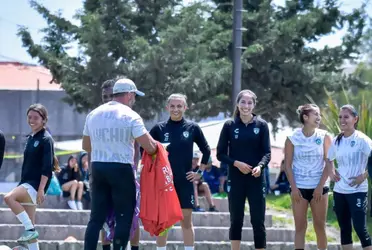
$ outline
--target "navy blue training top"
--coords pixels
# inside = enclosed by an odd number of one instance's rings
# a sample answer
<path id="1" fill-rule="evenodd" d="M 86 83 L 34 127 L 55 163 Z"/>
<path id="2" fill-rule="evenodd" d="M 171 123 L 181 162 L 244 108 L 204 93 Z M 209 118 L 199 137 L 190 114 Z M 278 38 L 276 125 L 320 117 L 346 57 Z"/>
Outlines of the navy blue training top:
<path id="1" fill-rule="evenodd" d="M 186 173 L 192 170 L 193 146 L 194 141 L 198 146 L 203 155 L 201 162 L 203 164 L 207 164 L 210 156 L 210 148 L 199 125 L 191 121 L 188 121 L 183 118 L 179 121 L 168 120 L 157 124 L 151 129 L 150 134 L 154 139 L 162 143 L 171 143 L 167 146 L 168 156 L 171 166 L 175 182 L 182 181 L 187 181 L 186 177 Z"/>
<path id="2" fill-rule="evenodd" d="M 38 191 L 42 175 L 49 177 L 44 190 L 46 192 L 50 184 L 51 179 L 54 166 L 54 143 L 52 138 L 48 131 L 42 129 L 34 135 L 28 135 L 27 141 L 24 152 L 24 159 L 22 167 L 21 180 L 19 184 L 27 183 L 31 185 L 36 191 Z"/>
<path id="3" fill-rule="evenodd" d="M 241 120 L 239 116 L 233 120 L 226 121 L 221 131 L 219 141 L 217 147 L 217 159 L 220 161 L 229 165 L 229 175 L 233 176 L 244 175 L 239 169 L 233 166 L 234 161 L 241 161 L 254 167 L 261 165 L 266 168 L 271 159 L 271 154 L 270 135 L 268 125 L 266 121 L 254 115 L 251 123 L 245 125 Z"/>

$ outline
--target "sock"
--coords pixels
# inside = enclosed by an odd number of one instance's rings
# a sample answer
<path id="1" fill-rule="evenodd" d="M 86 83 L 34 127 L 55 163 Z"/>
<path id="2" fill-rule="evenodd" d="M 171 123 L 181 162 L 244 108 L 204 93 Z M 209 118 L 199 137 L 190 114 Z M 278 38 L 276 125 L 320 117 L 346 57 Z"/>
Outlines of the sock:
<path id="1" fill-rule="evenodd" d="M 38 242 L 32 242 L 34 243 L 29 243 L 28 245 L 28 249 L 31 250 L 39 250 L 39 247 Z"/>
<path id="2" fill-rule="evenodd" d="M 131 250 L 139 250 L 139 246 L 131 246 Z"/>
<path id="3" fill-rule="evenodd" d="M 184 246 L 184 249 L 187 250 L 194 250 L 194 246 Z"/>
<path id="4" fill-rule="evenodd" d="M 155 249 L 160 250 L 166 250 L 166 246 L 162 247 L 158 247 Z"/>
<path id="5" fill-rule="evenodd" d="M 33 230 L 34 228 L 34 227 L 28 215 L 25 211 L 24 211 L 19 214 L 15 216 L 18 218 L 18 219 L 22 224 L 25 228 L 25 230 Z"/>
<path id="6" fill-rule="evenodd" d="M 108 245 L 102 245 L 102 250 L 111 250 L 111 245 L 110 244 Z"/>

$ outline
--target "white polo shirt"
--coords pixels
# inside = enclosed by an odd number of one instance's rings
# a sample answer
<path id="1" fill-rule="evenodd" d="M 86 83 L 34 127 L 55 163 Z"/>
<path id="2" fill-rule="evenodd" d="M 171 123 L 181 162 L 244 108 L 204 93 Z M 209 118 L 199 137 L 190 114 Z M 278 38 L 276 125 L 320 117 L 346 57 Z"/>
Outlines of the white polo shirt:
<path id="1" fill-rule="evenodd" d="M 336 137 L 334 138 L 330 148 L 328 152 L 328 159 L 332 161 L 335 160 L 337 161 L 337 169 L 341 177 L 340 181 L 336 182 L 334 187 L 334 191 L 339 193 L 346 194 L 354 193 L 359 192 L 368 192 L 368 182 L 367 178 L 358 188 L 356 186 L 352 187 L 349 184 L 353 181 L 348 178 L 355 177 L 362 174 L 366 171 L 369 156 L 371 152 L 372 148 L 372 141 L 368 136 L 361 132 L 356 130 L 352 135 L 346 138 L 342 137 L 339 145 L 335 144 Z"/>
<path id="2" fill-rule="evenodd" d="M 291 141 L 294 147 L 293 160 L 292 166 L 295 183 L 298 188 L 309 189 L 315 189 L 319 183 L 324 170 L 325 165 L 324 156 L 324 142 L 327 131 L 320 129 L 316 129 L 313 135 L 307 138 L 303 133 L 301 128 L 299 128 L 294 131 L 294 133 L 287 138 Z M 329 186 L 329 180 L 327 180 L 324 186 Z"/>
<path id="3" fill-rule="evenodd" d="M 91 156 L 91 162 L 113 162 L 130 164 L 134 164 L 134 139 L 143 135 L 147 132 L 142 119 L 138 114 L 129 107 L 116 101 L 111 101 L 98 107 L 89 113 L 86 119 L 83 134 L 90 137 L 92 149 Z"/>

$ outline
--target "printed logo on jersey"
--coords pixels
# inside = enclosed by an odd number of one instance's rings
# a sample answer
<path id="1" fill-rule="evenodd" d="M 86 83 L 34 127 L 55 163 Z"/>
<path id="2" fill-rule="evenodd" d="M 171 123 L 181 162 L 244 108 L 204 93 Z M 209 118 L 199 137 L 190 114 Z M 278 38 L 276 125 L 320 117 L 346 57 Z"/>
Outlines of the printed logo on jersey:
<path id="1" fill-rule="evenodd" d="M 164 136 L 164 142 L 168 142 L 169 140 L 169 133 L 165 133 Z"/>
<path id="2" fill-rule="evenodd" d="M 37 147 L 39 145 L 39 141 L 35 141 L 34 143 L 34 147 Z"/>
<path id="3" fill-rule="evenodd" d="M 315 141 L 317 145 L 320 145 L 322 141 L 320 138 L 317 138 Z"/>
<path id="4" fill-rule="evenodd" d="M 184 137 L 187 138 L 189 137 L 189 132 L 188 131 L 184 131 L 183 134 Z"/>
<path id="5" fill-rule="evenodd" d="M 257 136 L 258 132 L 259 134 L 260 128 L 254 128 L 253 131 Z"/>
<path id="6" fill-rule="evenodd" d="M 194 195 L 191 195 L 191 203 L 193 206 L 195 202 L 194 201 Z"/>
<path id="7" fill-rule="evenodd" d="M 362 204 L 361 203 L 361 199 L 359 198 L 357 198 L 357 201 L 356 206 L 360 208 Z"/>
<path id="8" fill-rule="evenodd" d="M 350 142 L 352 143 L 350 143 L 351 147 L 354 147 L 355 145 L 355 141 L 354 140 Z"/>
<path id="9" fill-rule="evenodd" d="M 239 128 L 238 128 L 234 130 L 235 135 L 235 139 L 238 139 L 239 133 Z"/>

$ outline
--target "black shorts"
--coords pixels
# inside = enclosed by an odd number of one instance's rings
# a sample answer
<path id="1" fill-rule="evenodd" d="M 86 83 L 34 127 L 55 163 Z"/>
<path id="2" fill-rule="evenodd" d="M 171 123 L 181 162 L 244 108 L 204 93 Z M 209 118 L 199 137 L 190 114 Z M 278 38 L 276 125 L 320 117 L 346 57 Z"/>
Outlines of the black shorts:
<path id="1" fill-rule="evenodd" d="M 309 189 L 299 188 L 300 194 L 301 192 L 302 198 L 303 198 L 309 202 L 310 203 L 313 197 L 313 193 L 315 189 Z M 323 187 L 323 193 L 322 193 L 323 195 L 328 193 L 329 191 L 329 187 Z"/>
<path id="2" fill-rule="evenodd" d="M 195 202 L 194 197 L 194 190 L 193 183 L 188 181 L 174 181 L 174 184 L 176 191 L 182 209 L 193 209 L 194 207 Z"/>

